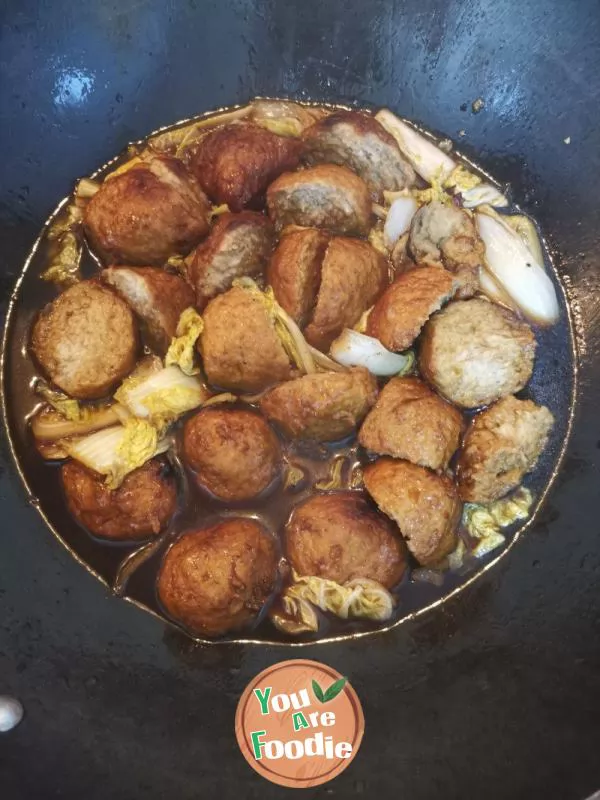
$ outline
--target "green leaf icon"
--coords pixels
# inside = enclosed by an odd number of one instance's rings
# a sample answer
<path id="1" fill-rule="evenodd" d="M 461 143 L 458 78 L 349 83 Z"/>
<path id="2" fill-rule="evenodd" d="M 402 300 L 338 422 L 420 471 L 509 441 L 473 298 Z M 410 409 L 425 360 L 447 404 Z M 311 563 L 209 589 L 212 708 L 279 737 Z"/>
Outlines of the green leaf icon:
<path id="1" fill-rule="evenodd" d="M 324 696 L 324 700 L 321 702 L 328 702 L 334 699 L 343 689 L 347 681 L 347 677 L 343 677 L 336 681 L 325 691 Z"/>
<path id="2" fill-rule="evenodd" d="M 322 703 L 326 702 L 325 701 L 323 692 L 317 681 L 313 679 L 312 682 L 312 688 L 316 698 Z"/>
<path id="3" fill-rule="evenodd" d="M 312 680 L 312 687 L 315 697 L 322 703 L 326 703 L 332 700 L 339 695 L 347 682 L 347 677 L 342 677 L 329 686 L 325 693 L 315 679 Z"/>

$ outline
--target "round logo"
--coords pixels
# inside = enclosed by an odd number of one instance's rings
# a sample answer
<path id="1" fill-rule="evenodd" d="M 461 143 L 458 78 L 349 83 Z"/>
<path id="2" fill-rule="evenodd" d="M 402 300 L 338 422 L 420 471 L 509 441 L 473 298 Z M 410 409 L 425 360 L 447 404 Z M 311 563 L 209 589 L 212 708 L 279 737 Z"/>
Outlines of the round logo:
<path id="1" fill-rule="evenodd" d="M 286 787 L 305 788 L 313 787 L 330 781 L 345 769 L 356 755 L 364 733 L 364 717 L 359 699 L 347 678 L 330 667 L 311 660 L 290 660 L 275 665 L 261 672 L 246 688 L 238 704 L 235 722 L 236 737 L 242 753 L 253 769 L 272 782 Z"/>

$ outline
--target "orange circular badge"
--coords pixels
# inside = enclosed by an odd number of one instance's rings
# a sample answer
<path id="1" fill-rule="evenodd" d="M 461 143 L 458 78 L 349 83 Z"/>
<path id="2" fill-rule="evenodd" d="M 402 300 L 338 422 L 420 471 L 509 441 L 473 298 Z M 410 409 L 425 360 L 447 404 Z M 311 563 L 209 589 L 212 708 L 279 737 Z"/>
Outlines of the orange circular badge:
<path id="1" fill-rule="evenodd" d="M 261 672 L 246 688 L 238 704 L 235 722 L 236 737 L 241 750 L 248 763 L 261 775 L 276 784 L 293 788 L 312 787 L 330 781 L 344 770 L 356 755 L 364 733 L 364 717 L 358 697 L 346 678 L 331 667 L 309 660 L 290 660 L 275 665 Z"/>

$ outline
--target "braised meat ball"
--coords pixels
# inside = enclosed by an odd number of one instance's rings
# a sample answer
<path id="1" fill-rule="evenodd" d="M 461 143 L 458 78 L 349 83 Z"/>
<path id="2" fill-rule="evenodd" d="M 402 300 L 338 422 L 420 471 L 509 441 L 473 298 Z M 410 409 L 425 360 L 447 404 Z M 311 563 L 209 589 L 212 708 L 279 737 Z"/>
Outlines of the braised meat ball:
<path id="1" fill-rule="evenodd" d="M 460 298 L 471 297 L 479 289 L 479 268 L 483 264 L 485 248 L 472 219 L 467 212 L 454 206 L 435 201 L 420 208 L 413 218 L 410 230 L 409 247 L 416 262 L 421 265 L 430 266 L 442 266 L 456 274 L 460 287 Z"/>
<path id="2" fill-rule="evenodd" d="M 320 350 L 327 351 L 333 341 L 345 327 L 352 327 L 360 318 L 363 312 L 368 309 L 388 284 L 388 269 L 384 257 L 368 244 L 359 240 L 341 237 L 333 237 L 330 242 L 325 254 L 321 269 L 321 281 L 312 318 L 305 331 L 305 336 L 308 342 Z"/>
<path id="3" fill-rule="evenodd" d="M 328 233 L 314 228 L 298 228 L 288 232 L 284 231 L 280 241 L 271 259 L 267 272 L 267 281 L 272 288 L 279 304 L 294 320 L 301 328 L 306 325 L 315 302 L 321 279 L 321 264 L 329 239 Z"/>
<path id="4" fill-rule="evenodd" d="M 186 533 L 173 544 L 164 557 L 158 577 L 158 593 L 160 601 L 170 616 L 193 632 L 212 637 L 219 636 L 247 625 L 258 613 L 275 587 L 278 572 L 276 547 L 273 539 L 259 523 L 247 518 L 230 518 L 210 527 Z"/>
<path id="5" fill-rule="evenodd" d="M 34 326 L 31 341 L 33 353 L 42 368 L 52 382 L 67 394 L 79 399 L 92 399 L 104 396 L 134 368 L 138 346 L 138 341 L 134 316 L 128 305 L 111 290 L 91 279 L 71 286 L 43 309 Z"/>
<path id="6" fill-rule="evenodd" d="M 373 409 L 369 412 L 360 430 L 359 441 L 362 446 L 376 454 L 393 456 L 435 470 L 444 470 L 459 445 L 465 427 L 461 413 L 437 395 L 421 379 L 410 377 L 391 378 L 382 390 Z"/>
<path id="7" fill-rule="evenodd" d="M 359 367 L 346 372 L 327 372 L 310 374 L 282 384 L 269 391 L 260 401 L 261 410 L 271 420 L 279 425 L 286 435 L 292 438 L 326 441 L 334 441 L 350 435 L 366 415 L 375 402 L 377 395 L 377 381 L 366 369 Z"/>
<path id="8" fill-rule="evenodd" d="M 546 445 L 554 421 L 553 416 L 548 409 L 529 400 L 522 400 L 509 396 L 475 416 L 467 432 L 458 464 L 457 474 L 460 495 L 465 501 L 484 504 L 495 501 L 520 484 L 525 474 L 533 469 Z"/>
<path id="9" fill-rule="evenodd" d="M 180 277 L 155 267 L 130 267 L 116 266 L 105 269 L 101 274 L 101 280 L 113 287 L 135 312 L 142 322 L 149 344 L 155 349 L 163 353 L 167 351 L 172 339 L 176 334 L 177 325 L 182 312 L 195 304 L 194 292 L 187 282 Z"/>
<path id="10" fill-rule="evenodd" d="M 422 467 L 406 461 L 383 457 L 364 468 L 364 482 L 367 490 L 382 511 L 395 521 L 412 554 L 422 566 L 434 566 L 454 550 L 457 543 L 456 528 L 460 517 L 461 507 L 456 488 L 450 479 L 436 474 Z"/>
<path id="11" fill-rule="evenodd" d="M 379 513 L 357 492 L 348 491 L 313 496 L 295 509 L 285 529 L 286 553 L 290 565 L 301 576 L 314 576 L 328 579 L 340 584 L 359 578 L 366 578 L 377 581 L 387 588 L 395 586 L 401 579 L 406 567 L 405 550 L 393 524 L 384 516 Z"/>
<path id="12" fill-rule="evenodd" d="M 461 407 L 472 408 L 489 404 L 524 387 L 532 374 L 536 345 L 535 337 L 529 325 L 506 309 L 482 299 L 452 302 L 425 325 L 420 349 L 419 362 L 421 374 L 447 399 Z"/>
<path id="13" fill-rule="evenodd" d="M 211 131 L 201 139 L 199 143 L 190 147 L 186 154 L 186 161 L 209 197 L 216 203 L 228 205 L 231 211 L 239 211 L 252 202 L 260 199 L 270 183 L 285 171 L 294 169 L 298 165 L 302 144 L 298 139 L 280 136 L 253 123 L 242 122 L 224 126 Z"/>
<path id="14" fill-rule="evenodd" d="M 384 190 L 397 191 L 414 184 L 415 180 L 415 173 L 409 163 L 404 160 L 394 139 L 373 116 L 355 111 L 338 111 L 313 125 L 304 132 L 305 158 L 309 164 L 331 163 L 349 167 L 363 179 L 375 197 L 379 200 Z"/>
<path id="15" fill-rule="evenodd" d="M 229 289 L 236 278 L 244 276 L 256 276 L 261 274 L 267 263 L 273 247 L 273 227 L 268 218 L 256 212 L 247 211 L 237 214 L 226 213 L 219 217 L 208 238 L 196 248 L 190 268 L 190 276 L 195 287 L 198 308 L 202 310 L 208 301 L 218 294 Z"/>
<path id="16" fill-rule="evenodd" d="M 68 461 L 61 467 L 61 478 L 69 509 L 75 520 L 96 536 L 107 539 L 124 541 L 145 539 L 157 535 L 168 523 L 175 512 L 177 501 L 176 483 L 166 463 L 159 459 L 152 459 L 141 467 L 128 474 L 117 489 L 108 489 L 105 478 L 75 460 Z"/>
<path id="17" fill-rule="evenodd" d="M 204 312 L 204 330 L 198 342 L 198 348 L 202 356 L 206 375 L 210 383 L 225 389 L 258 392 L 277 382 L 292 378 L 292 369 L 289 359 L 277 334 L 272 320 L 260 297 L 241 287 L 234 287 L 227 292 L 214 298 L 207 306 Z"/>
<path id="18" fill-rule="evenodd" d="M 453 296 L 457 288 L 457 283 L 450 273 L 438 267 L 429 267 L 411 270 L 400 275 L 387 289 L 375 304 L 367 319 L 367 334 L 377 339 L 389 350 L 399 352 L 405 350 L 411 346 L 430 316 Z"/>
<path id="19" fill-rule="evenodd" d="M 186 463 L 195 471 L 197 483 L 221 500 L 235 502 L 251 499 L 266 489 L 276 476 L 281 460 L 281 454 L 277 437 L 264 419 L 254 412 L 247 410 L 208 407 L 186 421 L 183 437 L 183 456 Z"/>
<path id="20" fill-rule="evenodd" d="M 345 167 L 327 164 L 291 173 L 285 173 L 270 185 L 267 194 L 267 204 L 270 216 L 279 230 L 287 225 L 323 228 L 340 235 L 366 235 L 370 229 L 372 213 L 372 203 L 369 189 L 362 179 Z"/>
<path id="21" fill-rule="evenodd" d="M 118 263 L 162 266 L 171 255 L 186 255 L 209 230 L 209 204 L 198 184 L 179 160 L 164 156 L 142 161 L 123 172 L 107 179 L 85 207 L 84 218 L 85 229 L 92 244 L 106 261 Z"/>

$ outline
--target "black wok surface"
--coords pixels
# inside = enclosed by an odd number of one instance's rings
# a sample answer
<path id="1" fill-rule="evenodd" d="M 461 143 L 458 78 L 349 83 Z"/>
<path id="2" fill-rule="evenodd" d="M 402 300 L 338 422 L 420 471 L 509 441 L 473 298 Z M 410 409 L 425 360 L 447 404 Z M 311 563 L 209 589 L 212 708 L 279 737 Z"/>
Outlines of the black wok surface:
<path id="1" fill-rule="evenodd" d="M 385 105 L 455 139 L 497 177 L 513 183 L 516 199 L 536 216 L 558 252 L 561 271 L 567 278 L 580 334 L 581 356 L 580 395 L 575 429 L 566 461 L 540 521 L 496 568 L 442 610 L 376 639 L 292 651 L 280 648 L 198 648 L 148 616 L 112 597 L 51 537 L 24 495 L 3 441 L 0 483 L 0 694 L 15 694 L 25 705 L 26 718 L 14 732 L 0 735 L 0 796 L 9 800 L 95 798 L 281 797 L 285 792 L 253 774 L 237 749 L 232 726 L 237 701 L 248 680 L 266 666 L 294 655 L 322 660 L 349 676 L 363 703 L 367 728 L 361 751 L 349 769 L 334 782 L 308 792 L 308 796 L 444 798 L 582 798 L 599 788 L 600 622 L 599 468 L 600 454 L 600 268 L 598 190 L 600 175 L 600 8 L 595 0 L 519 2 L 304 0 L 300 2 L 166 2 L 135 0 L 81 4 L 6 0 L 0 10 L 0 195 L 0 292 L 5 306 L 25 255 L 45 217 L 72 182 L 151 129 L 205 109 L 243 101 L 256 94 Z M 470 104 L 482 96 L 485 109 L 473 115 Z"/>

